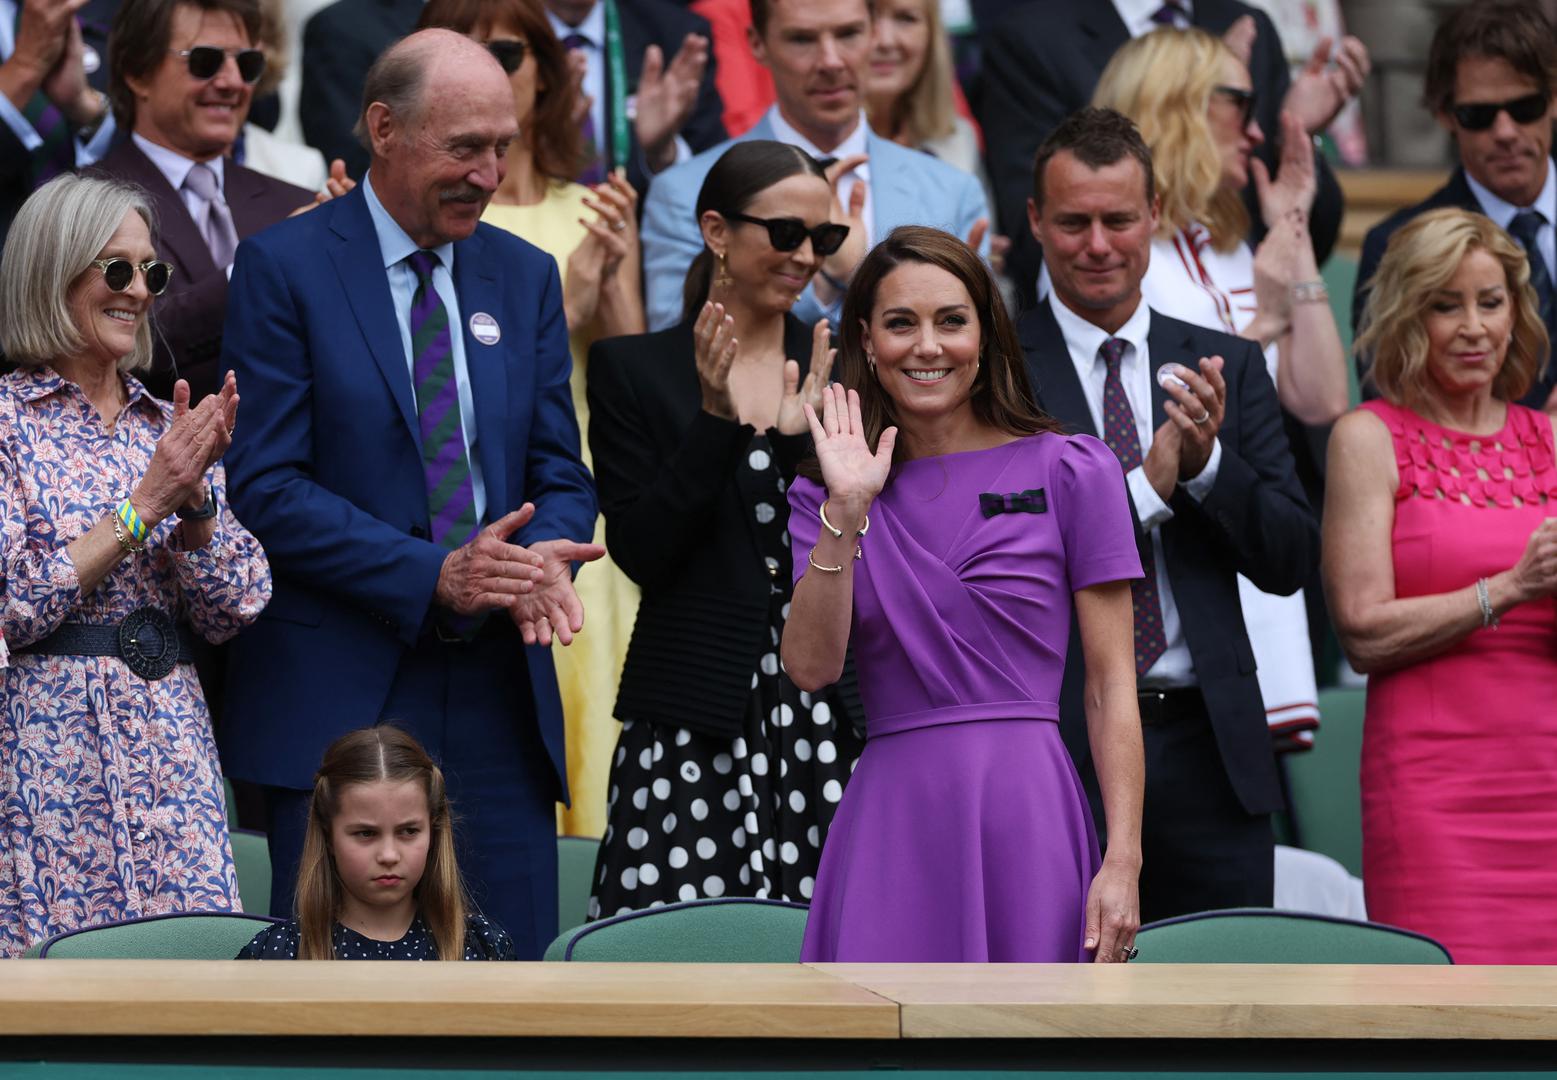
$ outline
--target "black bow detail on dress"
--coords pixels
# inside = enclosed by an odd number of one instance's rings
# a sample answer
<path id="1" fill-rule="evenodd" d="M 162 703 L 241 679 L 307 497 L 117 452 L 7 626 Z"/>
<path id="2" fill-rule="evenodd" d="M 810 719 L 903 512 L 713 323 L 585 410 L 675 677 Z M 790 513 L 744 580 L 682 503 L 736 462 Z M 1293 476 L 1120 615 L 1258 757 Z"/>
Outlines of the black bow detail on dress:
<path id="1" fill-rule="evenodd" d="M 982 515 L 987 518 L 1006 513 L 1026 513 L 1039 514 L 1047 512 L 1047 502 L 1045 489 L 1034 489 L 1005 495 L 990 493 L 981 493 L 978 498 Z"/>

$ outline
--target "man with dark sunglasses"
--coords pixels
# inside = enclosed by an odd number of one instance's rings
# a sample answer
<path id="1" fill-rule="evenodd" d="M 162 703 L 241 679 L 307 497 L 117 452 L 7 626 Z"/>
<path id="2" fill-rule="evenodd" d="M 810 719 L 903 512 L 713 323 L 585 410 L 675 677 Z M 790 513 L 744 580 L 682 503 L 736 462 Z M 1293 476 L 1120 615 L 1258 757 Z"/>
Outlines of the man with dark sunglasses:
<path id="1" fill-rule="evenodd" d="M 1553 274 L 1556 270 L 1557 174 L 1553 168 L 1553 124 L 1557 117 L 1557 30 L 1535 0 L 1478 0 L 1457 10 L 1438 27 L 1429 50 L 1424 101 L 1455 142 L 1460 163 L 1445 186 L 1419 204 L 1394 214 L 1369 232 L 1362 248 L 1353 313 L 1354 325 L 1360 325 L 1368 300 L 1368 286 L 1393 232 L 1421 213 L 1442 207 L 1455 207 L 1485 214 L 1507 231 L 1526 250 L 1547 331 L 1557 338 L 1557 312 L 1554 308 Z M 1547 407 L 1557 385 L 1557 365 L 1549 365 L 1521 402 L 1533 408 Z M 1359 356 L 1359 378 L 1365 374 L 1366 364 Z"/>
<path id="2" fill-rule="evenodd" d="M 119 122 L 131 132 L 96 167 L 102 174 L 135 182 L 148 192 L 157 216 L 156 249 L 174 268 L 166 291 L 155 306 L 155 361 L 145 381 L 153 393 L 167 399 L 177 378 L 188 379 L 194 402 L 219 389 L 221 334 L 226 305 L 227 281 L 237 243 L 313 201 L 312 193 L 233 163 L 229 156 L 246 119 L 254 88 L 266 63 L 257 46 L 261 18 L 258 0 L 124 0 L 115 19 L 110 48 L 110 93 Z"/>

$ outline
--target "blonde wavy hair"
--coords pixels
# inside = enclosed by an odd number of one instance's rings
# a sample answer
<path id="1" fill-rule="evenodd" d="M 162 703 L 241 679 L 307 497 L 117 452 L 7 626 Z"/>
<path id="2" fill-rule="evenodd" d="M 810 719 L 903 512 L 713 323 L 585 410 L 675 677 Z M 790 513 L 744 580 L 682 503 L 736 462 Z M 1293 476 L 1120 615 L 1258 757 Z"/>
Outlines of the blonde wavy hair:
<path id="1" fill-rule="evenodd" d="M 1166 237 L 1197 222 L 1207 228 L 1216 251 L 1233 251 L 1249 231 L 1249 216 L 1238 193 L 1224 188 L 1221 181 L 1221 156 L 1210 128 L 1208 113 L 1213 88 L 1221 81 L 1220 70 L 1224 59 L 1238 59 L 1219 38 L 1198 29 L 1162 29 L 1129 41 L 1116 51 L 1101 76 L 1091 104 L 1115 109 L 1134 121 L 1152 152 L 1157 190 L 1161 198 L 1159 235 Z"/>
<path id="2" fill-rule="evenodd" d="M 909 0 L 918 5 L 927 25 L 928 45 L 923 66 L 913 82 L 893 104 L 892 115 L 868 117 L 874 130 L 890 138 L 902 137 L 906 145 L 917 146 L 927 141 L 951 134 L 955 125 L 952 55 L 938 0 Z M 874 8 L 873 20 L 891 18 L 886 0 L 878 0 Z"/>
<path id="3" fill-rule="evenodd" d="M 1448 284 L 1469 252 L 1483 249 L 1499 261 L 1505 273 L 1514 320 L 1505 359 L 1493 383 L 1493 395 L 1507 402 L 1519 399 L 1532 387 L 1547 363 L 1549 343 L 1536 292 L 1529 282 L 1529 264 L 1523 249 L 1486 216 L 1456 208 L 1442 208 L 1417 217 L 1393 234 L 1370 285 L 1368 305 L 1354 349 L 1358 356 L 1371 357 L 1367 377 L 1386 401 L 1419 409 L 1425 397 L 1425 371 L 1430 347 L 1424 318 L 1435 292 Z"/>

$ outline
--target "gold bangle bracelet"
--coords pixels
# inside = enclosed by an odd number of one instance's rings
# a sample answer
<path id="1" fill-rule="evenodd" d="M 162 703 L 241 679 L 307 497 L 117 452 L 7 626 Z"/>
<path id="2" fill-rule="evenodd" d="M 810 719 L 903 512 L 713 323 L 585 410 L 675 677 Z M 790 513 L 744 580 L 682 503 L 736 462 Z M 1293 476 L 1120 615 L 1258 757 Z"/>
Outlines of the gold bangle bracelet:
<path id="1" fill-rule="evenodd" d="M 827 501 L 825 499 L 819 508 L 820 519 L 823 525 L 835 538 L 843 537 L 843 531 L 832 524 L 828 517 L 826 509 Z M 862 537 L 868 532 L 870 522 L 868 512 L 864 517 L 863 523 L 855 535 Z"/>
<path id="2" fill-rule="evenodd" d="M 814 546 L 808 554 L 808 563 L 810 567 L 819 571 L 830 574 L 841 574 L 844 568 L 842 565 L 836 566 L 828 566 L 818 563 L 815 559 L 815 548 Z"/>

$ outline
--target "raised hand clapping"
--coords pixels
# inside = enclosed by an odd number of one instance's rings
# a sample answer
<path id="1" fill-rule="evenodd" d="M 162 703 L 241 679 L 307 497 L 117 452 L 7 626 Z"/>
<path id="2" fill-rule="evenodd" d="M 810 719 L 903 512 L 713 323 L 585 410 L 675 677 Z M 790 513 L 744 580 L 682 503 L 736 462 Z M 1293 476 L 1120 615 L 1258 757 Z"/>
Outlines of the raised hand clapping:
<path id="1" fill-rule="evenodd" d="M 813 348 L 808 373 L 802 385 L 798 362 L 789 359 L 784 366 L 784 393 L 781 399 L 775 425 L 782 435 L 804 435 L 808 426 L 807 417 L 801 406 L 809 405 L 813 412 L 824 409 L 824 399 L 828 392 L 828 385 L 837 350 L 831 347 L 831 337 L 829 323 L 823 318 L 813 328 Z"/>

